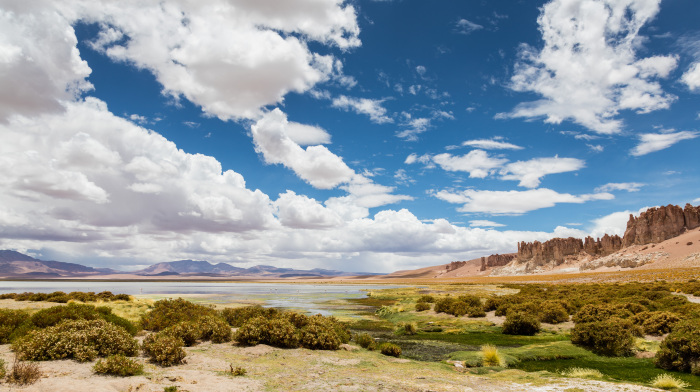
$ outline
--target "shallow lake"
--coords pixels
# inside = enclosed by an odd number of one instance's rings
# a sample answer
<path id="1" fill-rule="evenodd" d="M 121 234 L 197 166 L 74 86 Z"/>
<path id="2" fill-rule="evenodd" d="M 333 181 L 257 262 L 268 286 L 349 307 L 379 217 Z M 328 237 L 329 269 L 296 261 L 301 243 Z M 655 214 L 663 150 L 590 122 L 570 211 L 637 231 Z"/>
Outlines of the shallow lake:
<path id="1" fill-rule="evenodd" d="M 216 304 L 237 303 L 258 303 L 263 306 L 302 310 L 314 314 L 318 313 L 329 315 L 342 311 L 343 306 L 339 306 L 339 301 L 347 299 L 366 297 L 368 291 L 399 287 L 394 285 L 360 285 L 257 283 L 191 282 L 91 282 L 59 281 L 1 281 L 0 286 L 0 294 L 7 293 L 37 292 L 48 293 L 56 291 L 70 292 L 75 291 L 92 292 L 110 291 L 116 294 L 122 293 L 153 298 L 176 298 L 180 296 L 200 302 Z"/>

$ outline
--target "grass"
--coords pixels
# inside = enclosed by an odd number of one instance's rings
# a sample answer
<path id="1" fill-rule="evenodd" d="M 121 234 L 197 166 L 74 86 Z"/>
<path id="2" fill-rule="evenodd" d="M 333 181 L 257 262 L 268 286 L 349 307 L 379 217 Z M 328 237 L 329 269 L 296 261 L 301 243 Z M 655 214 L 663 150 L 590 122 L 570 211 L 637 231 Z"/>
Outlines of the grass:
<path id="1" fill-rule="evenodd" d="M 689 386 L 689 384 L 671 375 L 667 374 L 660 374 L 654 378 L 651 383 L 651 386 L 658 388 L 667 390 L 674 389 L 685 388 Z"/>
<path id="2" fill-rule="evenodd" d="M 506 362 L 501 355 L 497 348 L 492 345 L 489 344 L 482 346 L 481 350 L 482 360 L 482 366 L 495 366 L 502 367 L 506 366 Z"/>
<path id="3" fill-rule="evenodd" d="M 586 368 L 575 367 L 568 369 L 562 373 L 564 376 L 576 378 L 594 378 L 596 379 L 603 378 L 603 374 L 599 370 Z"/>

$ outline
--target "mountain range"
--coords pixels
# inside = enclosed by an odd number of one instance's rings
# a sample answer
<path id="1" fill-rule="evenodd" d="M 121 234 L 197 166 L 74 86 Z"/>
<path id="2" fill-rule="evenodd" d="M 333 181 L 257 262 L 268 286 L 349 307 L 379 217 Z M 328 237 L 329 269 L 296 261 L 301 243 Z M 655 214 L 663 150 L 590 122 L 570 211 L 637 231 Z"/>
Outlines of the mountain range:
<path id="1" fill-rule="evenodd" d="M 213 264 L 207 261 L 183 260 L 157 263 L 141 270 L 125 272 L 107 268 L 95 268 L 73 263 L 40 260 L 13 250 L 0 250 L 0 277 L 11 278 L 47 279 L 56 278 L 116 278 L 173 277 L 217 277 L 224 278 L 231 277 L 247 279 L 256 278 L 260 279 L 317 278 L 356 275 L 359 274 L 333 270 L 321 269 L 302 270 L 261 265 L 248 268 L 236 267 L 226 263 Z M 378 275 L 366 273 L 362 275 Z"/>

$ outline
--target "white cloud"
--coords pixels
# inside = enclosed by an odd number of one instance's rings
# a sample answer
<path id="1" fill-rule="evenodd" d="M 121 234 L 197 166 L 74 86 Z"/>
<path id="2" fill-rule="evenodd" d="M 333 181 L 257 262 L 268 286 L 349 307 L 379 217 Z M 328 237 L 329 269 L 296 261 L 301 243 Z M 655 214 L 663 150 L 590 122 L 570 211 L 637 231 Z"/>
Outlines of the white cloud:
<path id="1" fill-rule="evenodd" d="M 696 91 L 700 90 L 700 62 L 694 62 L 689 68 L 682 76 L 681 81 L 686 84 L 691 91 Z"/>
<path id="2" fill-rule="evenodd" d="M 700 136 L 700 132 L 694 131 L 684 131 L 674 132 L 671 129 L 669 132 L 656 134 L 654 133 L 639 134 L 640 143 L 635 148 L 631 150 L 630 154 L 634 156 L 640 156 L 665 149 L 681 141 L 693 139 Z"/>
<path id="3" fill-rule="evenodd" d="M 596 188 L 594 192 L 607 192 L 619 190 L 623 190 L 629 192 L 638 192 L 642 187 L 647 185 L 642 183 L 631 182 L 629 183 L 609 183 Z"/>
<path id="4" fill-rule="evenodd" d="M 406 164 L 412 164 L 418 162 L 427 165 L 431 163 L 431 161 L 432 157 L 428 154 L 426 154 L 419 156 L 415 153 L 413 153 L 408 156 L 407 157 L 404 162 Z"/>
<path id="5" fill-rule="evenodd" d="M 505 225 L 491 221 L 487 220 L 471 220 L 470 223 L 470 227 L 504 227 Z"/>
<path id="6" fill-rule="evenodd" d="M 465 19 L 460 19 L 456 24 L 455 31 L 461 34 L 467 35 L 473 32 L 478 30 L 483 29 L 483 26 L 470 21 Z"/>
<path id="7" fill-rule="evenodd" d="M 427 72 L 427 68 L 425 66 L 419 65 L 418 67 L 417 65 L 415 69 L 418 74 L 422 76 Z"/>
<path id="8" fill-rule="evenodd" d="M 462 144 L 464 146 L 468 146 L 483 149 L 499 149 L 522 150 L 523 147 L 510 143 L 499 140 L 494 138 L 492 139 L 481 139 L 464 141 Z"/>
<path id="9" fill-rule="evenodd" d="M 277 108 L 268 113 L 250 128 L 257 151 L 262 154 L 266 162 L 270 164 L 282 164 L 292 170 L 301 178 L 313 186 L 322 189 L 331 189 L 342 183 L 348 183 L 356 173 L 344 163 L 342 158 L 332 153 L 324 146 L 310 146 L 304 149 L 292 140 L 287 134 L 289 123 L 285 114 Z"/>
<path id="10" fill-rule="evenodd" d="M 486 213 L 496 215 L 518 215 L 538 209 L 551 207 L 560 203 L 574 203 L 579 204 L 594 200 L 609 200 L 615 197 L 608 193 L 601 193 L 580 195 L 562 194 L 548 188 L 540 188 L 523 191 L 488 191 L 468 189 L 460 192 L 453 192 L 442 190 L 434 193 L 435 197 L 453 204 L 464 204 L 457 211 L 468 213 Z"/>
<path id="11" fill-rule="evenodd" d="M 592 152 L 599 153 L 604 151 L 604 146 L 600 145 L 586 144 L 586 145 Z"/>
<path id="12" fill-rule="evenodd" d="M 589 234 L 594 238 L 600 238 L 606 234 L 623 236 L 626 229 L 626 226 L 630 216 L 631 215 L 640 216 L 638 215 L 645 211 L 650 207 L 644 207 L 636 211 L 625 211 L 615 212 L 594 220 L 592 221 L 593 225 Z"/>
<path id="13" fill-rule="evenodd" d="M 307 229 L 320 229 L 340 226 L 343 222 L 342 218 L 332 210 L 326 208 L 315 200 L 303 195 L 297 195 L 294 191 L 287 190 L 287 192 L 279 195 L 279 197 L 273 204 L 277 209 L 277 216 L 281 224 L 287 227 Z"/>
<path id="14" fill-rule="evenodd" d="M 342 95 L 332 100 L 332 106 L 338 108 L 345 110 L 352 110 L 358 113 L 368 115 L 371 121 L 377 124 L 392 123 L 394 120 L 387 116 L 387 110 L 381 106 L 384 100 L 376 100 L 364 98 L 355 98 Z"/>
<path id="15" fill-rule="evenodd" d="M 557 156 L 550 158 L 536 158 L 526 161 L 519 161 L 507 164 L 500 172 L 502 180 L 515 180 L 520 181 L 519 185 L 525 187 L 532 188 L 536 187 L 540 184 L 540 180 L 544 175 L 576 171 L 586 166 L 585 162 L 581 160 L 573 158 L 560 158 Z"/>
<path id="16" fill-rule="evenodd" d="M 426 132 L 430 128 L 431 124 L 431 120 L 428 118 L 412 118 L 403 125 L 408 127 L 408 128 L 396 133 L 397 137 L 406 139 L 408 141 L 417 141 L 418 139 L 417 135 Z"/>
<path id="17" fill-rule="evenodd" d="M 544 6 L 538 20 L 545 46 L 539 51 L 525 44 L 521 45 L 521 60 L 516 64 L 510 87 L 516 91 L 537 93 L 543 98 L 533 102 L 520 103 L 511 113 L 499 114 L 499 118 L 508 117 L 545 118 L 545 122 L 558 124 L 565 120 L 571 120 L 596 132 L 606 134 L 619 133 L 622 127 L 622 121 L 616 118 L 620 110 L 634 110 L 641 113 L 668 108 L 677 97 L 664 92 L 655 78 L 665 78 L 676 66 L 677 58 L 673 56 L 659 56 L 637 59 L 636 53 L 640 39 L 639 30 L 658 13 L 660 0 L 635 1 L 631 0 L 553 0 Z"/>
<path id="18" fill-rule="evenodd" d="M 331 141 L 331 136 L 323 129 L 319 127 L 302 124 L 294 122 L 288 122 L 284 133 L 293 141 L 298 144 L 303 146 L 323 144 L 329 144 Z"/>
<path id="19" fill-rule="evenodd" d="M 460 156 L 456 156 L 446 153 L 436 155 L 432 157 L 432 160 L 445 170 L 450 171 L 460 171 L 469 172 L 469 178 L 485 178 L 491 174 L 497 169 L 503 166 L 508 160 L 503 158 L 491 157 L 486 151 L 480 150 L 472 150 L 467 154 Z"/>

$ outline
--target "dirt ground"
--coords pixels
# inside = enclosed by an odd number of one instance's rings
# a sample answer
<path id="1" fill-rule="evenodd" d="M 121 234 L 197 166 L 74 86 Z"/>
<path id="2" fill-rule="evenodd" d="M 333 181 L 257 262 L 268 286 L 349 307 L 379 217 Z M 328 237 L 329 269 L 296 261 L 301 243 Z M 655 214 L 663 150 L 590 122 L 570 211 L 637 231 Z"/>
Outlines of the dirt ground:
<path id="1" fill-rule="evenodd" d="M 279 349 L 263 345 L 252 347 L 238 347 L 231 344 L 213 344 L 206 342 L 187 349 L 187 364 L 167 368 L 159 367 L 139 358 L 145 365 L 145 375 L 124 378 L 94 375 L 91 370 L 94 363 L 80 363 L 70 360 L 39 362 L 43 377 L 36 384 L 23 387 L 0 383 L 0 391 L 53 392 L 63 391 L 80 392 L 109 391 L 132 392 L 162 392 L 165 387 L 177 386 L 178 391 L 203 392 L 247 391 L 405 391 L 409 392 L 448 391 L 533 391 L 542 392 L 557 391 L 642 392 L 656 389 L 633 385 L 610 383 L 589 380 L 561 378 L 550 373 L 527 373 L 516 370 L 508 370 L 484 376 L 475 376 L 448 364 L 428 363 L 390 357 L 350 346 L 338 351 L 313 351 L 305 349 Z M 1 345 L 0 356 L 9 366 L 14 358 L 9 345 Z M 246 368 L 246 376 L 233 377 L 227 373 L 231 365 Z"/>

